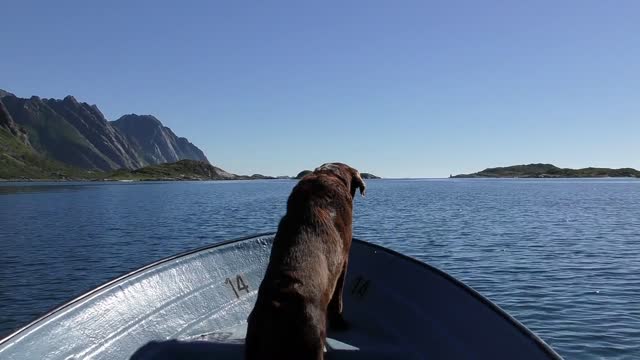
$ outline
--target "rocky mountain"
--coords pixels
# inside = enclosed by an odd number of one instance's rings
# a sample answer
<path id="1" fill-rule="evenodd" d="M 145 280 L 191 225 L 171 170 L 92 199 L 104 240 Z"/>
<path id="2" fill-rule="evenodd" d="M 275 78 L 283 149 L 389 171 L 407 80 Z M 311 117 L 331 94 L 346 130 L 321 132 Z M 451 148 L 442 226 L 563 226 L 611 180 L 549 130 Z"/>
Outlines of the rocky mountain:
<path id="1" fill-rule="evenodd" d="M 196 147 L 185 139 L 177 137 L 169 128 L 162 126 L 159 120 L 151 116 L 127 115 L 114 122 L 108 122 L 97 106 L 79 102 L 72 96 L 67 96 L 63 100 L 53 99 L 42 99 L 34 95 L 30 99 L 19 98 L 7 91 L 0 91 L 0 96 L 6 114 L 1 115 L 3 119 L 9 117 L 15 125 L 11 131 L 8 119 L 3 121 L 3 126 L 13 133 L 22 131 L 34 151 L 45 158 L 77 168 L 93 170 L 106 171 L 123 168 L 134 169 L 149 165 L 186 159 L 200 160 L 208 163 L 206 156 Z"/>
<path id="2" fill-rule="evenodd" d="M 87 175 L 76 169 L 72 169 L 60 163 L 42 156 L 31 146 L 24 128 L 16 124 L 0 98 L 0 179 L 40 178 L 45 179 L 65 179 L 71 177 L 85 176 Z"/>
<path id="3" fill-rule="evenodd" d="M 199 160 L 208 163 L 207 159 L 203 152 L 185 138 L 176 136 L 170 128 L 163 126 L 161 122 L 153 116 L 149 115 L 141 115 L 132 114 L 124 116 L 110 123 L 123 134 L 136 152 L 142 156 L 143 163 L 148 164 L 155 164 L 173 162 L 183 159 Z"/>

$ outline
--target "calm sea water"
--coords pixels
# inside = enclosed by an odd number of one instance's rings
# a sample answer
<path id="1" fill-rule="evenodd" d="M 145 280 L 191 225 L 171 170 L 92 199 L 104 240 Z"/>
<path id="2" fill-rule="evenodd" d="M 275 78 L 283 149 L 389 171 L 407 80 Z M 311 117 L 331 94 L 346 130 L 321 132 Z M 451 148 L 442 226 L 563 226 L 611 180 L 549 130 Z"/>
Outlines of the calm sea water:
<path id="1" fill-rule="evenodd" d="M 448 180 L 369 180 L 367 197 L 356 199 L 354 236 L 389 247 L 439 267 L 465 282 L 496 303 L 539 335 L 567 359 L 640 359 L 640 180 Z M 158 183 L 0 184 L 0 336 L 28 322 L 53 307 L 110 279 L 155 260 L 196 247 L 227 239 L 275 230 L 279 219 L 284 212 L 286 199 L 295 181 L 277 181 Z"/>

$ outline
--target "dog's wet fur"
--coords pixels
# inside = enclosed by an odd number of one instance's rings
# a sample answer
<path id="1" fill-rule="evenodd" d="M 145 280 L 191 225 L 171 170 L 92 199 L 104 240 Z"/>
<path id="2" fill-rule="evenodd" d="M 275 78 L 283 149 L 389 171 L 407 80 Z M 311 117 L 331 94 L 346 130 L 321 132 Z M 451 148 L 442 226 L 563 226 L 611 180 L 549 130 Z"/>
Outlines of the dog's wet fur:
<path id="1" fill-rule="evenodd" d="M 352 238 L 352 223 L 353 199 L 357 190 L 364 196 L 366 186 L 357 170 L 343 163 L 326 163 L 299 181 L 288 198 L 286 215 L 281 219 L 274 241 L 267 270 L 259 289 L 256 304 L 249 317 L 245 349 L 246 360 L 265 359 L 322 359 L 328 322 L 332 329 L 344 329 L 348 326 L 343 316 L 342 293 Z"/>

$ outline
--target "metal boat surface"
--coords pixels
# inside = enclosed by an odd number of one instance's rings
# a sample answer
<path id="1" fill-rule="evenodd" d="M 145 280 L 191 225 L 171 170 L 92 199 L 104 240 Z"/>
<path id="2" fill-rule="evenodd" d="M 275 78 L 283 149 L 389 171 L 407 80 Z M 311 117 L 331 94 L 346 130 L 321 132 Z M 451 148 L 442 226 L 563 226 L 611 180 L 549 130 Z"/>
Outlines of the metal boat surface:
<path id="1" fill-rule="evenodd" d="M 212 245 L 158 261 L 107 283 L 63 305 L 0 341 L 0 360 L 23 359 L 242 359 L 247 317 L 252 308 L 267 265 L 274 234 L 266 234 Z M 498 307 L 469 287 L 438 269 L 385 248 L 354 239 L 344 291 L 344 312 L 352 328 L 343 332 L 328 332 L 326 359 L 560 359 L 558 355 L 538 337 Z"/>

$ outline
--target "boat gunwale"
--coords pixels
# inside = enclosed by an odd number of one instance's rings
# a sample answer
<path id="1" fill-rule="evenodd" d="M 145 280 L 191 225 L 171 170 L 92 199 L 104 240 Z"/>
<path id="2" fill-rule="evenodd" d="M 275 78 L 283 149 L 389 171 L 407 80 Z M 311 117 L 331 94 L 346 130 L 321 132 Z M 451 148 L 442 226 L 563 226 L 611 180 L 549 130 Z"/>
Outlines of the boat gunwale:
<path id="1" fill-rule="evenodd" d="M 226 240 L 212 244 L 206 245 L 190 250 L 189 250 L 154 261 L 148 264 L 112 279 L 107 281 L 88 291 L 68 301 L 54 307 L 42 315 L 31 321 L 27 324 L 11 332 L 4 337 L 0 339 L 0 346 L 12 338 L 18 335 L 39 322 L 40 322 L 64 309 L 69 307 L 114 284 L 133 276 L 144 272 L 149 269 L 168 262 L 203 251 L 230 244 L 268 236 L 276 235 L 273 233 L 262 233 L 256 235 L 248 236 Z"/>
<path id="2" fill-rule="evenodd" d="M 157 266 L 187 256 L 200 252 L 235 243 L 249 240 L 275 236 L 274 232 L 267 232 L 218 242 L 200 247 L 163 258 L 126 273 L 104 283 L 60 305 L 54 307 L 38 318 L 0 338 L 0 346 L 42 321 L 75 304 L 91 296 L 112 285 Z M 515 327 L 524 335 L 528 337 L 548 355 L 553 359 L 562 360 L 561 356 L 556 352 L 543 340 L 520 322 L 497 305 L 482 295 L 476 290 L 442 270 L 434 266 L 414 258 L 383 246 L 358 239 L 354 236 L 353 241 L 373 249 L 388 253 L 393 256 L 401 258 L 436 274 L 460 288 L 489 308 Z"/>

